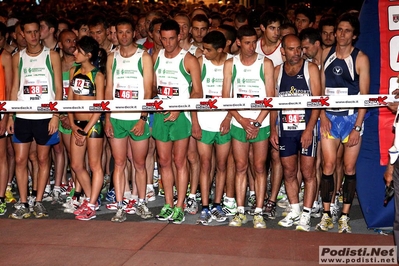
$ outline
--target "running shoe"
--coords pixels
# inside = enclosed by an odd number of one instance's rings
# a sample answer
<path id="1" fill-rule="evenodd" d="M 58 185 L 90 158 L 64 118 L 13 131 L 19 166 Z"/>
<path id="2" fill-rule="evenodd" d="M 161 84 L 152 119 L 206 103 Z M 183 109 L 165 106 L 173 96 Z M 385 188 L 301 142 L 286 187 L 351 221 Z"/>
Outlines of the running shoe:
<path id="1" fill-rule="evenodd" d="M 0 201 L 0 216 L 4 215 L 6 212 L 7 211 L 6 202 L 4 202 Z"/>
<path id="2" fill-rule="evenodd" d="M 282 184 L 279 191 L 277 196 L 277 200 L 279 200 L 285 197 L 287 197 L 284 184 Z"/>
<path id="3" fill-rule="evenodd" d="M 251 207 L 256 205 L 256 196 L 257 195 L 253 194 L 249 196 L 247 202 L 248 200 L 248 206 Z"/>
<path id="4" fill-rule="evenodd" d="M 87 206 L 84 211 L 80 214 L 75 216 L 75 219 L 85 221 L 90 220 L 96 218 L 96 211 Z"/>
<path id="5" fill-rule="evenodd" d="M 117 222 L 121 223 L 125 221 L 126 219 L 126 214 L 125 210 L 121 207 L 119 208 L 118 208 L 116 213 L 111 219 L 112 222 Z"/>
<path id="6" fill-rule="evenodd" d="M 66 195 L 67 194 L 68 186 L 68 185 L 63 183 L 62 185 L 61 183 L 60 189 L 61 195 Z"/>
<path id="7" fill-rule="evenodd" d="M 142 218 L 143 219 L 148 219 L 153 218 L 153 214 L 148 208 L 145 202 L 143 203 L 138 205 L 137 207 L 136 214 Z"/>
<path id="8" fill-rule="evenodd" d="M 229 226 L 238 227 L 243 226 L 241 225 L 247 223 L 247 218 L 245 214 L 239 213 L 237 212 L 231 221 L 230 220 Z"/>
<path id="9" fill-rule="evenodd" d="M 11 186 L 7 186 L 5 194 L 5 203 L 16 203 L 17 201 L 13 195 Z"/>
<path id="10" fill-rule="evenodd" d="M 131 199 L 128 204 L 127 204 L 125 208 L 125 212 L 128 214 L 135 214 L 137 209 L 137 200 L 135 199 Z"/>
<path id="11" fill-rule="evenodd" d="M 332 218 L 332 221 L 334 224 L 338 222 L 338 213 L 340 209 L 338 205 L 336 204 L 331 204 L 330 206 L 330 210 Z"/>
<path id="12" fill-rule="evenodd" d="M 263 217 L 261 213 L 255 213 L 253 220 L 254 228 L 261 229 L 266 228 L 266 224 Z"/>
<path id="13" fill-rule="evenodd" d="M 274 220 L 276 217 L 276 203 L 269 200 L 264 208 L 264 214 L 270 219 Z"/>
<path id="14" fill-rule="evenodd" d="M 285 208 L 289 205 L 289 201 L 287 196 L 284 197 L 277 202 L 277 206 L 279 206 L 281 208 Z"/>
<path id="15" fill-rule="evenodd" d="M 310 230 L 310 214 L 308 213 L 302 212 L 300 219 L 297 226 L 296 225 L 296 230 L 298 231 L 302 231 L 309 232 Z"/>
<path id="16" fill-rule="evenodd" d="M 324 213 L 320 222 L 320 223 L 317 224 L 315 230 L 319 231 L 323 231 L 326 232 L 330 229 L 333 229 L 334 225 L 332 221 L 332 218 L 326 213 Z"/>
<path id="17" fill-rule="evenodd" d="M 338 233 L 350 233 L 352 232 L 349 223 L 350 218 L 346 215 L 343 215 L 339 218 L 338 223 Z"/>
<path id="18" fill-rule="evenodd" d="M 165 204 L 158 215 L 156 215 L 156 218 L 161 221 L 166 221 L 170 219 L 173 215 L 174 211 L 170 206 L 169 204 Z"/>
<path id="19" fill-rule="evenodd" d="M 73 198 L 69 198 L 66 203 L 63 204 L 64 209 L 64 213 L 73 213 L 78 209 L 81 204 L 79 201 L 77 201 L 76 197 L 71 197 Z"/>
<path id="20" fill-rule="evenodd" d="M 201 193 L 199 189 L 197 189 L 196 194 L 196 199 L 197 201 L 201 201 L 202 198 Z"/>
<path id="21" fill-rule="evenodd" d="M 34 196 L 30 196 L 27 198 L 29 206 L 29 211 L 32 212 L 33 212 L 33 208 L 36 200 L 36 197 Z"/>
<path id="22" fill-rule="evenodd" d="M 286 217 L 278 222 L 278 226 L 279 225 L 283 227 L 290 227 L 298 224 L 300 219 L 299 215 L 291 211 Z"/>
<path id="23" fill-rule="evenodd" d="M 48 213 L 46 209 L 41 202 L 36 202 L 36 203 L 33 208 L 33 214 L 34 214 L 36 218 L 48 217 Z"/>
<path id="24" fill-rule="evenodd" d="M 185 218 L 183 209 L 179 207 L 175 207 L 173 211 L 173 214 L 171 218 L 169 219 L 175 224 L 180 224 L 185 221 Z"/>
<path id="25" fill-rule="evenodd" d="M 321 217 L 323 212 L 323 208 L 322 203 L 317 201 L 316 204 L 314 203 L 311 210 L 311 217 L 315 218 L 319 218 Z"/>
<path id="26" fill-rule="evenodd" d="M 114 188 L 113 188 L 107 192 L 106 197 L 106 201 L 110 202 L 114 202 L 116 201 L 116 197 Z"/>
<path id="27" fill-rule="evenodd" d="M 59 203 L 61 204 L 63 200 L 61 196 L 61 190 L 53 190 L 53 199 L 51 203 L 51 204 L 55 204 Z"/>
<path id="28" fill-rule="evenodd" d="M 229 200 L 225 198 L 223 202 L 223 206 L 222 209 L 226 216 L 232 216 L 236 215 L 237 211 L 237 207 L 236 200 L 230 201 Z"/>
<path id="29" fill-rule="evenodd" d="M 15 210 L 14 212 L 9 215 L 9 218 L 16 219 L 21 219 L 28 218 L 32 215 L 31 214 L 28 207 L 27 209 L 24 204 L 21 204 L 20 208 Z"/>
<path id="30" fill-rule="evenodd" d="M 146 194 L 146 200 L 147 202 L 151 202 L 156 200 L 155 191 L 154 189 L 147 189 Z"/>
<path id="31" fill-rule="evenodd" d="M 53 201 L 53 191 L 44 191 L 42 201 L 47 202 Z"/>
<path id="32" fill-rule="evenodd" d="M 209 224 L 212 220 L 212 216 L 210 211 L 208 210 L 210 209 L 203 209 L 201 212 L 200 216 L 199 217 L 196 222 L 196 224 L 209 225 Z"/>
<path id="33" fill-rule="evenodd" d="M 21 203 L 20 198 L 13 206 L 13 208 L 18 209 L 20 209 L 23 204 Z"/>
<path id="34" fill-rule="evenodd" d="M 218 222 L 223 222 L 227 220 L 227 216 L 226 215 L 222 209 L 223 208 L 219 205 L 215 207 L 211 210 L 212 219 L 214 219 Z"/>
<path id="35" fill-rule="evenodd" d="M 190 214 L 194 215 L 197 214 L 198 210 L 198 204 L 196 200 L 196 199 L 188 197 L 187 201 L 187 205 L 184 210 L 185 211 Z"/>
<path id="36" fill-rule="evenodd" d="M 75 216 L 80 215 L 88 208 L 88 202 L 89 201 L 85 200 L 83 202 L 73 213 Z"/>
<path id="37" fill-rule="evenodd" d="M 112 202 L 114 203 L 110 203 L 106 204 L 106 208 L 109 210 L 117 210 L 118 208 L 118 203 L 116 202 Z M 124 197 L 122 203 L 123 208 L 127 208 L 125 207 L 129 204 L 130 200 Z"/>
<path id="38" fill-rule="evenodd" d="M 285 217 L 290 213 L 292 209 L 290 203 L 289 206 L 288 204 L 284 210 L 283 209 L 282 216 Z"/>

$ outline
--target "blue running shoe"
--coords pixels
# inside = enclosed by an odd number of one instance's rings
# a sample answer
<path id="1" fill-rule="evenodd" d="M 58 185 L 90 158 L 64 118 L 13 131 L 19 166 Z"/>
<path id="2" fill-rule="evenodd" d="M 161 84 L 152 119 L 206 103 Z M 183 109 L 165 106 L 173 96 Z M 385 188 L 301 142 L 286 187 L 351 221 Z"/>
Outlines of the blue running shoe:
<path id="1" fill-rule="evenodd" d="M 106 197 L 106 201 L 111 202 L 116 202 L 116 197 L 115 192 L 113 187 L 112 189 L 107 192 Z"/>

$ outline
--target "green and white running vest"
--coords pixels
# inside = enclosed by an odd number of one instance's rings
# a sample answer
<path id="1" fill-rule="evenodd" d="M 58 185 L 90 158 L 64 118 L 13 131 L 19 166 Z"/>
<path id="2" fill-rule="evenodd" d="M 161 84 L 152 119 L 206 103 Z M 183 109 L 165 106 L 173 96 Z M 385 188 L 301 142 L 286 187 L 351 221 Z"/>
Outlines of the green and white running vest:
<path id="1" fill-rule="evenodd" d="M 43 101 L 47 102 L 54 101 L 55 99 L 54 73 L 52 68 L 50 56 L 50 48 L 44 47 L 42 52 L 38 55 L 34 57 L 30 56 L 26 53 L 26 49 L 20 51 L 19 66 L 20 87 L 17 96 L 17 101 Z M 52 113 L 46 113 L 37 112 L 33 113 L 17 113 L 16 117 L 20 118 L 37 120 L 42 119 L 47 119 L 52 117 Z"/>
<path id="2" fill-rule="evenodd" d="M 119 50 L 114 52 L 114 58 L 112 66 L 113 88 L 113 100 L 140 100 L 144 99 L 144 88 L 143 67 L 142 56 L 145 51 L 137 47 L 137 51 L 130 57 L 126 58 L 121 56 Z M 111 117 L 116 119 L 125 120 L 136 120 L 140 119 L 141 112 L 111 112 Z"/>
<path id="3" fill-rule="evenodd" d="M 208 100 L 222 97 L 223 73 L 223 64 L 219 66 L 214 65 L 211 61 L 206 59 L 205 56 L 202 56 L 203 60 L 201 75 L 202 84 L 203 90 L 203 97 Z M 220 125 L 226 116 L 228 111 L 198 111 L 197 114 L 199 122 L 201 129 L 212 132 L 220 132 Z M 232 54 L 227 54 L 226 60 L 232 57 Z"/>
<path id="4" fill-rule="evenodd" d="M 243 65 L 240 60 L 240 55 L 233 56 L 232 77 L 232 82 L 233 98 L 257 98 L 264 99 L 266 96 L 266 89 L 264 77 L 264 56 L 259 54 L 258 53 L 256 60 L 252 65 L 248 66 Z M 242 117 L 256 119 L 258 116 L 261 110 L 238 110 L 238 112 Z M 270 122 L 269 115 L 263 122 L 261 128 L 269 126 Z M 240 128 L 242 128 L 241 124 L 233 118 L 232 120 L 232 124 Z"/>

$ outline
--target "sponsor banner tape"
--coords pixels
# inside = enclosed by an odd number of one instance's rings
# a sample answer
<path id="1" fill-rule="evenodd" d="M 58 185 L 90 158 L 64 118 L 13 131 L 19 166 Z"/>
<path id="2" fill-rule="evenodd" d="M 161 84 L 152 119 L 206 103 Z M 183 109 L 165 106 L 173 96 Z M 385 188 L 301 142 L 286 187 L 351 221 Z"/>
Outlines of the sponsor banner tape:
<path id="1" fill-rule="evenodd" d="M 44 112 L 122 112 L 149 111 L 164 111 L 187 110 L 214 110 L 245 109 L 289 109 L 293 108 L 297 109 L 310 108 L 348 108 L 371 107 L 381 107 L 393 102 L 399 102 L 399 99 L 395 99 L 393 95 L 353 95 L 349 96 L 317 96 L 295 97 L 268 97 L 263 99 L 257 98 L 224 98 L 202 99 L 175 99 L 127 100 L 78 101 L 54 101 L 50 102 L 32 101 L 6 101 L 0 102 L 0 112 L 14 112 L 21 113 Z"/>

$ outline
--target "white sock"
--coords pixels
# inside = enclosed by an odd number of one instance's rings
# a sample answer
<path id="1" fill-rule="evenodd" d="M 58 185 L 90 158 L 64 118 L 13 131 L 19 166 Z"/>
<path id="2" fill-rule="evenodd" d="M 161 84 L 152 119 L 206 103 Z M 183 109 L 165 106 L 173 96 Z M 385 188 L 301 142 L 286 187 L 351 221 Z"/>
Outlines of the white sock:
<path id="1" fill-rule="evenodd" d="M 192 194 L 190 193 L 188 197 L 192 199 L 196 199 L 196 194 Z"/>
<path id="2" fill-rule="evenodd" d="M 299 212 L 301 212 L 299 203 L 295 203 L 297 204 L 291 204 L 291 206 L 292 212 L 293 212 L 298 215 L 301 213 Z"/>
<path id="3" fill-rule="evenodd" d="M 250 196 L 255 195 L 255 191 L 249 191 L 249 194 Z"/>
<path id="4" fill-rule="evenodd" d="M 237 212 L 243 214 L 244 214 L 244 206 L 241 206 L 237 207 Z"/>
<path id="5" fill-rule="evenodd" d="M 125 198 L 129 199 L 131 196 L 131 191 L 125 191 L 124 194 L 124 198 Z"/>

